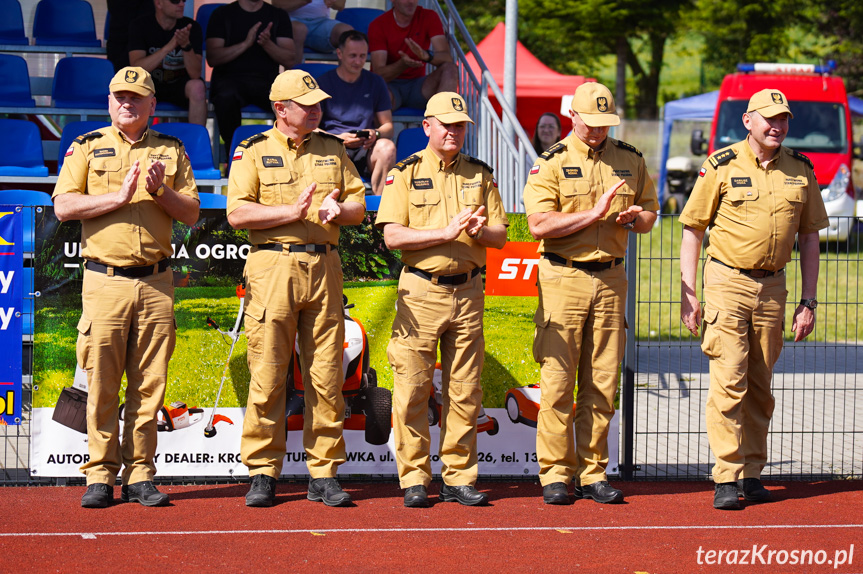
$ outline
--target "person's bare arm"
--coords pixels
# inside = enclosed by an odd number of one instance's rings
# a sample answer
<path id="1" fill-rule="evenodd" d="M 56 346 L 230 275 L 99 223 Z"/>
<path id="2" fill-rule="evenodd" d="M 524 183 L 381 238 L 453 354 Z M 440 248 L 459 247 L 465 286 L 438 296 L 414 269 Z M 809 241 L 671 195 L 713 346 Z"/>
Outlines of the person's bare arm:
<path id="1" fill-rule="evenodd" d="M 417 250 L 442 244 L 455 240 L 467 227 L 473 214 L 469 208 L 465 208 L 462 212 L 454 216 L 445 228 L 418 230 L 396 223 L 387 223 L 384 227 L 384 237 L 387 247 L 392 250 L 397 249 Z"/>
<path id="2" fill-rule="evenodd" d="M 626 181 L 621 180 L 601 196 L 595 206 L 588 210 L 571 213 L 564 213 L 553 211 L 531 214 L 528 218 L 528 224 L 530 232 L 535 239 L 543 239 L 564 237 L 588 226 L 605 216 L 617 191 Z"/>
<path id="3" fill-rule="evenodd" d="M 697 337 L 701 318 L 701 312 L 700 303 L 697 296 L 696 286 L 697 268 L 703 239 L 705 232 L 684 225 L 680 255 L 681 281 L 681 320 L 690 332 Z"/>
<path id="4" fill-rule="evenodd" d="M 798 234 L 798 244 L 800 255 L 800 263 L 802 280 L 801 295 L 803 299 L 817 298 L 817 285 L 820 263 L 820 241 L 818 232 Z M 811 309 L 802 305 L 798 305 L 793 315 L 792 330 L 795 334 L 795 342 L 801 341 L 813 331 L 815 324 L 815 312 Z"/>

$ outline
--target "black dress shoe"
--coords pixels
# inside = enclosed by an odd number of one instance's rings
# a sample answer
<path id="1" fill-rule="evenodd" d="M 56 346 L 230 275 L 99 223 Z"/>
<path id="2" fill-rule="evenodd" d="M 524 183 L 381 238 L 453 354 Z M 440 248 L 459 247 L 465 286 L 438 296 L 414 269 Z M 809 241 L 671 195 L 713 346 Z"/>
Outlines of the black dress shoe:
<path id="1" fill-rule="evenodd" d="M 584 486 L 575 486 L 575 499 L 587 498 L 595 500 L 597 502 L 606 504 L 611 503 L 622 503 L 624 500 L 623 492 L 610 486 L 608 482 L 603 480 Z"/>
<path id="2" fill-rule="evenodd" d="M 101 483 L 89 484 L 81 500 L 81 506 L 85 508 L 105 508 L 110 504 L 113 498 L 113 488 L 107 484 Z"/>
<path id="3" fill-rule="evenodd" d="M 560 505 L 570 504 L 571 502 L 567 486 L 564 482 L 556 482 L 543 486 L 543 500 L 545 504 Z"/>
<path id="4" fill-rule="evenodd" d="M 123 485 L 121 489 L 121 500 L 124 502 L 138 502 L 145 506 L 151 507 L 160 506 L 166 506 L 169 502 L 169 496 L 158 491 L 152 481 L 143 481 L 127 485 Z"/>
<path id="5" fill-rule="evenodd" d="M 451 486 L 445 484 L 441 487 L 440 494 L 440 500 L 444 502 L 456 501 L 463 505 L 472 506 L 485 505 L 488 501 L 488 495 L 481 493 L 473 486 L 469 485 Z"/>
<path id="6" fill-rule="evenodd" d="M 404 507 L 424 508 L 429 506 L 428 501 L 427 488 L 422 485 L 417 485 L 406 488 L 404 495 Z"/>
<path id="7" fill-rule="evenodd" d="M 343 490 L 335 478 L 329 477 L 328 478 L 310 479 L 307 498 L 312 501 L 322 501 L 326 506 L 339 507 L 351 505 L 351 496 Z"/>
<path id="8" fill-rule="evenodd" d="M 738 482 L 743 493 L 744 499 L 751 502 L 771 502 L 771 496 L 770 491 L 766 489 L 758 478 L 745 478 Z"/>
<path id="9" fill-rule="evenodd" d="M 276 479 L 264 474 L 257 474 L 252 477 L 249 491 L 245 497 L 245 505 L 251 507 L 270 507 L 274 505 L 275 500 Z"/>
<path id="10" fill-rule="evenodd" d="M 730 510 L 736 510 L 740 508 L 737 486 L 736 482 L 729 482 L 727 483 L 719 483 L 715 484 L 715 490 L 713 507 L 717 509 Z"/>

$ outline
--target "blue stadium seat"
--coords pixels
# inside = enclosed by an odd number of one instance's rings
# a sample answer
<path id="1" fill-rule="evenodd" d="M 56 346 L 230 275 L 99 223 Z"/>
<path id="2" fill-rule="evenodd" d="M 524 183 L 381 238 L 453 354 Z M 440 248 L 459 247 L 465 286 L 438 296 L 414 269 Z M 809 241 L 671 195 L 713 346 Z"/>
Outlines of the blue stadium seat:
<path id="1" fill-rule="evenodd" d="M 88 133 L 107 126 L 111 124 L 104 121 L 87 120 L 85 121 L 75 121 L 67 123 L 64 127 L 61 136 L 58 155 L 58 174 L 65 160 L 65 155 L 72 143 L 74 139 L 83 134 Z"/>
<path id="2" fill-rule="evenodd" d="M 48 175 L 48 170 L 44 163 L 40 131 L 37 125 L 26 120 L 10 119 L 0 119 L 0 172 L 0 176 L 14 176 L 43 177 Z"/>
<path id="3" fill-rule="evenodd" d="M 396 121 L 399 116 L 406 116 L 423 117 L 425 113 L 425 110 L 417 108 L 405 107 L 401 107 L 393 112 L 393 117 Z"/>
<path id="4" fill-rule="evenodd" d="M 35 102 L 31 95 L 29 73 L 26 61 L 20 56 L 8 54 L 0 54 L 0 77 L 2 81 L 0 85 L 0 106 L 19 107 L 35 107 Z"/>
<path id="5" fill-rule="evenodd" d="M 227 198 L 226 196 L 214 193 L 203 192 L 199 192 L 200 204 L 200 209 L 226 209 L 227 202 Z"/>
<path id="6" fill-rule="evenodd" d="M 381 199 L 381 196 L 375 195 L 367 195 L 365 198 L 366 207 L 367 211 L 378 211 Z"/>
<path id="7" fill-rule="evenodd" d="M 304 62 L 298 65 L 294 68 L 308 72 L 312 77 L 317 79 L 323 74 L 338 67 L 336 63 L 315 62 L 313 63 Z"/>
<path id="8" fill-rule="evenodd" d="M 235 150 L 240 142 L 256 134 L 270 129 L 273 125 L 263 124 L 251 124 L 247 125 L 242 125 L 234 132 L 231 143 L 230 150 L 230 154 L 228 158 L 228 165 L 230 166 L 234 150 Z"/>
<path id="9" fill-rule="evenodd" d="M 83 0 L 41 0 L 37 6 L 34 19 L 33 32 L 35 45 L 54 46 L 101 47 L 101 42 L 96 36 L 94 15 L 90 3 Z"/>
<path id="10" fill-rule="evenodd" d="M 201 26 L 204 40 L 206 40 L 206 32 L 208 23 L 213 11 L 217 8 L 224 5 L 224 3 L 212 3 L 199 6 L 196 13 L 195 19 Z"/>
<path id="11" fill-rule="evenodd" d="M 160 123 L 153 127 L 155 131 L 174 136 L 182 140 L 191 161 L 195 179 L 221 179 L 221 173 L 214 166 L 209 134 L 206 128 L 202 125 L 179 122 L 171 123 Z"/>
<path id="12" fill-rule="evenodd" d="M 397 159 L 401 160 L 423 149 L 428 145 L 429 139 L 425 134 L 422 127 L 405 128 L 398 134 L 397 141 Z"/>
<path id="13" fill-rule="evenodd" d="M 0 12 L 3 16 L 0 20 L 0 44 L 15 45 L 28 45 L 29 41 L 25 34 L 21 7 L 18 0 L 0 0 Z"/>
<path id="14" fill-rule="evenodd" d="M 367 34 L 370 23 L 376 18 L 383 14 L 383 10 L 371 8 L 346 8 L 336 14 L 336 20 L 349 24 L 355 29 Z"/>
<path id="15" fill-rule="evenodd" d="M 104 109 L 107 116 L 109 84 L 114 74 L 113 66 L 110 61 L 101 58 L 85 57 L 63 57 L 57 64 L 55 68 L 52 91 L 53 106 L 58 107 L 96 109 Z"/>
<path id="16" fill-rule="evenodd" d="M 21 205 L 27 208 L 32 208 L 40 206 L 52 206 L 51 196 L 47 193 L 38 191 L 28 190 L 0 190 L 0 204 L 11 205 Z M 24 252 L 34 253 L 35 236 L 34 223 L 35 218 L 32 209 L 26 211 L 24 219 L 23 233 L 24 245 Z"/>

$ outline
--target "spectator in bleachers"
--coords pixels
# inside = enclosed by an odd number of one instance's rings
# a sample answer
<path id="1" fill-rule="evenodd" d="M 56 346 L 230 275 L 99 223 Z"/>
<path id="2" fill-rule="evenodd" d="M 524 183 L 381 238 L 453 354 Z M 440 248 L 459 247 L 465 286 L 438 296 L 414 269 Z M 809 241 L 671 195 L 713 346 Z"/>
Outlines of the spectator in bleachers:
<path id="1" fill-rule="evenodd" d="M 372 71 L 382 76 L 388 83 L 394 110 L 403 107 L 425 108 L 428 99 L 437 92 L 458 90 L 458 70 L 452 59 L 448 41 L 439 17 L 435 12 L 418 6 L 418 0 L 392 0 L 393 8 L 374 20 L 369 27 L 369 41 Z M 427 63 L 435 67 L 433 72 L 426 74 Z"/>
<path id="2" fill-rule="evenodd" d="M 382 194 L 385 177 L 396 162 L 396 147 L 391 138 L 394 132 L 390 100 L 385 82 L 380 76 L 364 69 L 368 54 L 368 41 L 366 35 L 356 30 L 348 30 L 340 36 L 336 52 L 339 62 L 338 67 L 322 75 L 318 80 L 320 87 L 332 97 L 321 102 L 322 114 L 320 129 L 337 136 L 344 141 L 348 155 L 364 178 L 371 181 L 373 192 L 378 195 Z"/>
<path id="3" fill-rule="evenodd" d="M 335 50 L 341 35 L 345 32 L 352 29 L 351 25 L 330 18 L 330 10 L 342 11 L 345 6 L 345 0 L 272 0 L 273 5 L 289 12 L 292 20 L 293 33 L 298 63 L 303 60 L 304 46 L 317 52 L 330 54 Z"/>
<path id="4" fill-rule="evenodd" d="M 542 153 L 556 143 L 561 139 L 562 129 L 560 120 L 556 114 L 550 113 L 543 113 L 537 122 L 532 141 L 533 147 L 538 155 Z"/>
<path id="5" fill-rule="evenodd" d="M 149 0 L 107 0 L 107 9 L 109 17 L 108 36 L 106 44 L 107 59 L 113 64 L 115 72 L 129 65 L 129 29 L 132 21 L 153 12 L 153 2 Z"/>
<path id="6" fill-rule="evenodd" d="M 241 109 L 248 105 L 255 105 L 264 110 L 270 110 L 268 95 L 271 84 L 279 73 L 279 67 L 292 68 L 297 61 L 290 18 L 286 12 L 260 0 L 238 0 L 232 3 L 219 7 L 212 13 L 207 27 L 206 50 L 208 63 L 213 69 L 210 88 L 210 97 L 213 104 L 220 131 L 228 153 L 233 133 L 241 123 Z"/>
<path id="7" fill-rule="evenodd" d="M 183 15 L 185 0 L 154 0 L 155 12 L 134 20 L 129 31 L 129 60 L 132 65 L 144 68 L 152 74 L 158 100 L 189 108 L 188 122 L 205 125 L 207 118 L 206 87 L 201 77 L 203 45 L 203 33 L 199 23 Z"/>

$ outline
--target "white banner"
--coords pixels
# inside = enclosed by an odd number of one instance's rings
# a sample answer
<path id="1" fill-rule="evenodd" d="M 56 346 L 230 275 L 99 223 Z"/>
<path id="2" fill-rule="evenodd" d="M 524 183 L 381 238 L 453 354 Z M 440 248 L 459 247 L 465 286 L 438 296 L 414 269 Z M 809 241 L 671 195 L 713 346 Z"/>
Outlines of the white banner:
<path id="1" fill-rule="evenodd" d="M 206 438 L 203 432 L 211 413 L 209 408 L 190 426 L 169 432 L 158 432 L 158 447 L 155 461 L 158 477 L 247 477 L 249 472 L 240 459 L 240 445 L 242 424 L 245 408 L 224 408 L 217 412 L 234 423 L 216 422 L 216 436 Z M 478 443 L 480 480 L 483 476 L 536 476 L 538 472 L 535 452 L 536 430 L 528 425 L 512 422 L 504 409 L 485 409 L 486 414 L 497 421 L 498 431 L 493 436 L 486 432 L 479 432 Z M 33 410 L 33 418 L 30 467 L 34 477 L 79 477 L 79 467 L 88 460 L 86 435 L 71 429 L 52 420 L 54 408 L 38 408 Z M 339 475 L 396 475 L 393 436 L 386 445 L 375 446 L 365 442 L 363 431 L 344 430 L 348 460 L 339 467 Z M 300 431 L 290 431 L 288 436 L 282 476 L 308 476 Z M 618 475 L 618 416 L 614 415 L 609 434 L 609 475 Z M 439 475 L 441 467 L 437 454 L 439 427 L 431 426 L 432 472 Z"/>

